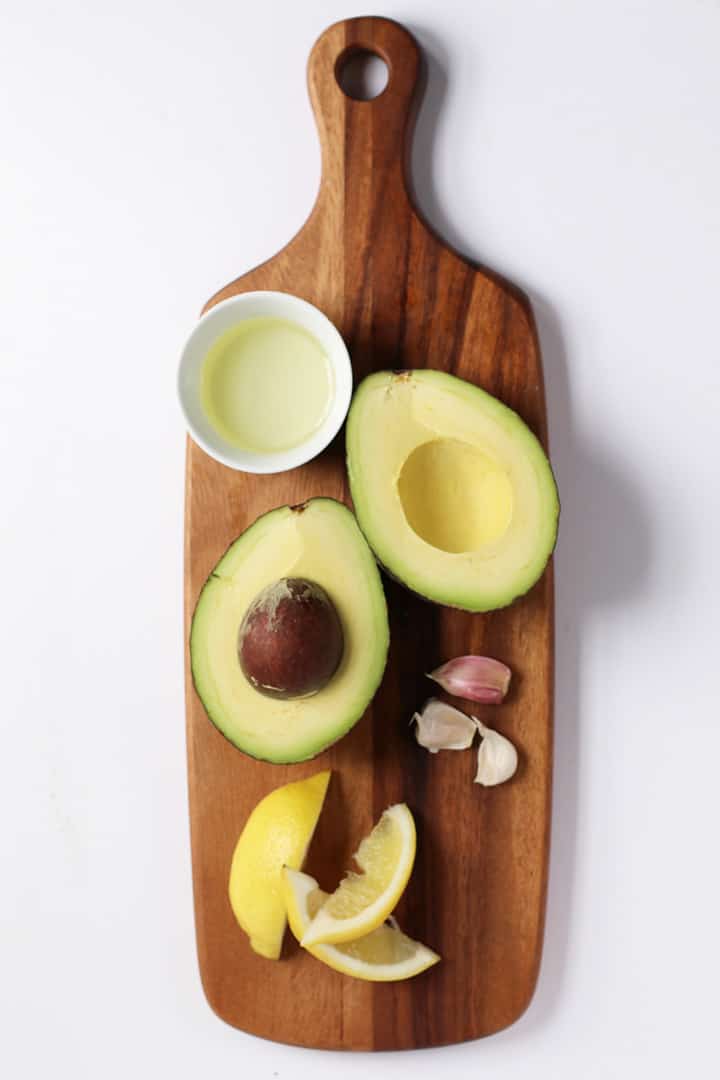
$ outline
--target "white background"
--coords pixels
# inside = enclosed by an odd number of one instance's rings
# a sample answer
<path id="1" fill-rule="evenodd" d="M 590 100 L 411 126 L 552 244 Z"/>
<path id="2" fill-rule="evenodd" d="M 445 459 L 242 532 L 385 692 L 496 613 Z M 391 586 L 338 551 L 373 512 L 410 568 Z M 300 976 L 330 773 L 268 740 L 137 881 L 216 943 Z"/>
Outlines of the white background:
<path id="1" fill-rule="evenodd" d="M 3 505 L 0 622 L 3 686 L 1 718 L 0 1073 L 9 1078 L 254 1077 L 366 1076 L 371 1058 L 304 1051 L 252 1039 L 218 1022 L 203 1000 L 194 951 L 184 757 L 181 612 L 184 437 L 173 388 L 179 346 L 205 299 L 219 286 L 277 250 L 302 224 L 318 187 L 320 155 L 304 86 L 306 54 L 325 25 L 354 11 L 346 3 L 136 0 L 116 3 L 4 1 L 0 10 L 0 442 Z M 564 506 L 558 557 L 556 770 L 552 864 L 544 964 L 534 1003 L 517 1025 L 492 1039 L 443 1050 L 373 1058 L 383 1077 L 603 1078 L 717 1076 L 720 712 L 718 704 L 720 561 L 718 287 L 720 283 L 720 2 L 709 0 L 583 3 L 480 0 L 386 2 L 383 12 L 407 23 L 430 55 L 430 88 L 419 121 L 413 167 L 421 209 L 451 242 L 520 282 L 535 302 L 545 356 L 553 450 Z"/>

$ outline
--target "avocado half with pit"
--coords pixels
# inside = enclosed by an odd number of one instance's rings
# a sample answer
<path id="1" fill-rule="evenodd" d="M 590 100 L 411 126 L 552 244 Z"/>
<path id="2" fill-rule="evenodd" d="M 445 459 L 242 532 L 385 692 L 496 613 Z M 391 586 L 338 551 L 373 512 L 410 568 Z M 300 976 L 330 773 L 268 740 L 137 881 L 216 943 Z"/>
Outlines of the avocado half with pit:
<path id="1" fill-rule="evenodd" d="M 191 668 L 195 687 L 211 721 L 237 748 L 254 757 L 277 763 L 291 763 L 311 758 L 342 737 L 362 717 L 381 680 L 385 668 L 389 639 L 387 608 L 376 561 L 351 512 L 342 504 L 330 498 L 316 498 L 298 507 L 283 506 L 260 517 L 232 545 L 216 565 L 201 592 L 192 621 L 190 640 Z M 339 665 L 323 688 L 311 695 L 287 700 L 263 695 L 244 675 L 239 656 L 239 634 L 244 619 L 259 594 L 275 583 L 290 578 L 318 584 L 337 612 L 342 630 L 343 646 Z"/>
<path id="2" fill-rule="evenodd" d="M 364 379 L 355 394 L 347 422 L 347 458 L 351 491 L 358 522 L 383 567 L 410 589 L 435 602 L 475 612 L 504 607 L 529 590 L 540 577 L 555 546 L 559 511 L 558 495 L 551 467 L 539 440 L 515 412 L 483 390 L 450 374 L 428 369 L 402 372 L 379 372 Z"/>

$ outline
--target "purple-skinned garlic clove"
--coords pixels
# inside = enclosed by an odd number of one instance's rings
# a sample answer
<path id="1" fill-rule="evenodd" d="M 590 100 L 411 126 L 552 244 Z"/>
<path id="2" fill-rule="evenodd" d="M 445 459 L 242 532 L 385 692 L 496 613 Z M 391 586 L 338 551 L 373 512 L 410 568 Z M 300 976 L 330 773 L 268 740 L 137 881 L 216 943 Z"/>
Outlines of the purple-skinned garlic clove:
<path id="1" fill-rule="evenodd" d="M 511 677 L 511 670 L 503 663 L 493 658 L 482 656 L 467 655 L 448 661 L 427 675 L 437 683 L 447 692 L 455 696 L 484 704 L 500 704 L 506 695 Z"/>

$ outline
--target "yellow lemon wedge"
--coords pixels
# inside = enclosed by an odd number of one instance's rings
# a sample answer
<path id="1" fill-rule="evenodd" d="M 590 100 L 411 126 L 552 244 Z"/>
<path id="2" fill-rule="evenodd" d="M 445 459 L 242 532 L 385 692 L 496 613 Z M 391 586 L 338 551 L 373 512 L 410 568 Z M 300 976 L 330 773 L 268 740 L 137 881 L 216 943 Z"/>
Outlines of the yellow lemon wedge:
<path id="1" fill-rule="evenodd" d="M 308 951 L 315 957 L 336 971 L 367 981 L 397 981 L 407 979 L 419 974 L 438 962 L 440 956 L 422 944 L 408 937 L 397 926 L 384 923 L 368 934 L 351 942 L 338 945 L 320 944 L 308 947 Z M 311 876 L 285 867 L 283 874 L 284 891 L 289 924 L 294 935 L 300 941 L 306 932 L 313 918 L 328 896 Z"/>
<path id="2" fill-rule="evenodd" d="M 348 872 L 334 893 L 330 895 L 314 916 L 301 941 L 303 947 L 352 941 L 369 933 L 381 925 L 394 909 L 405 888 L 413 867 L 416 848 L 416 832 L 413 817 L 406 804 L 396 804 L 385 811 L 369 835 L 363 839 L 353 858 L 363 873 Z"/>
<path id="3" fill-rule="evenodd" d="M 301 869 L 322 808 L 330 777 L 330 771 L 326 770 L 300 781 L 289 783 L 272 791 L 260 801 L 250 815 L 237 842 L 232 860 L 229 883 L 229 898 L 236 920 L 249 937 L 252 950 L 269 959 L 279 959 L 287 919 L 282 880 L 282 866 Z"/>

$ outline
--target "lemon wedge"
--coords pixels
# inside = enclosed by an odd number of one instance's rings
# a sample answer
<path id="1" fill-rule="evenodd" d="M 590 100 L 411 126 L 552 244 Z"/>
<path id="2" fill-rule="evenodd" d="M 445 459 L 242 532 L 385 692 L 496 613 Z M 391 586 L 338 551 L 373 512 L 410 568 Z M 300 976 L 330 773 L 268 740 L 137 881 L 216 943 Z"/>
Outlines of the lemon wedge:
<path id="1" fill-rule="evenodd" d="M 287 784 L 274 790 L 260 801 L 250 815 L 236 844 L 230 871 L 229 896 L 233 912 L 240 926 L 249 935 L 251 948 L 265 958 L 279 959 L 287 918 L 283 893 L 282 870 L 284 864 L 297 870 L 302 866 L 322 808 L 331 772 L 326 770 L 303 780 Z"/>
<path id="2" fill-rule="evenodd" d="M 348 872 L 334 893 L 330 895 L 314 916 L 301 941 L 303 947 L 352 941 L 369 933 L 379 927 L 392 912 L 404 890 L 413 867 L 416 848 L 416 832 L 412 815 L 406 804 L 397 804 L 387 809 L 369 835 L 363 839 L 353 858 L 363 873 Z"/>
<path id="3" fill-rule="evenodd" d="M 424 945 L 408 937 L 396 926 L 385 923 L 363 937 L 338 945 L 321 944 L 308 947 L 307 951 L 333 969 L 347 975 L 369 981 L 397 981 L 407 979 L 419 974 L 439 961 L 441 957 Z M 283 874 L 284 891 L 290 928 L 297 939 L 301 940 L 313 918 L 328 896 L 311 876 L 285 867 Z"/>

